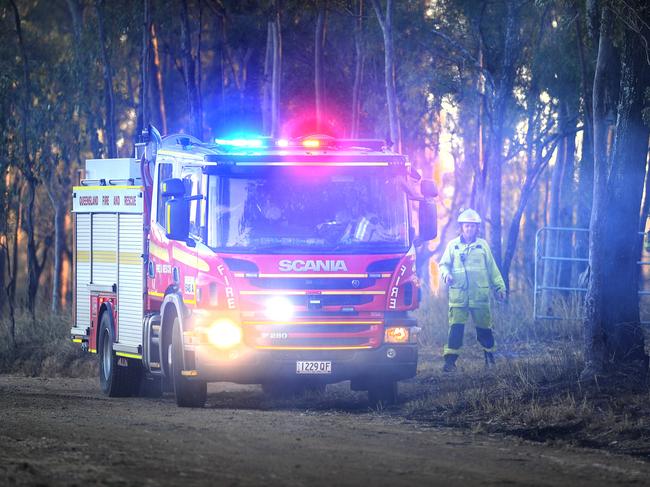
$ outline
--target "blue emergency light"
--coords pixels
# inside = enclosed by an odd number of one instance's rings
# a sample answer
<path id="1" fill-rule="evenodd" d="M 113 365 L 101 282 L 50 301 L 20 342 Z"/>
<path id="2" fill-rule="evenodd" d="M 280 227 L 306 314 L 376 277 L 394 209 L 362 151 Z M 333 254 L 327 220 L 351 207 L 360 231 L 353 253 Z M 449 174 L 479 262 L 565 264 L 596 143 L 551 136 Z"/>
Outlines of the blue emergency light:
<path id="1" fill-rule="evenodd" d="M 244 138 L 222 139 L 218 138 L 213 141 L 218 145 L 227 146 L 241 148 L 261 148 L 265 146 L 265 140 L 261 138 L 257 137 L 258 138 Z"/>

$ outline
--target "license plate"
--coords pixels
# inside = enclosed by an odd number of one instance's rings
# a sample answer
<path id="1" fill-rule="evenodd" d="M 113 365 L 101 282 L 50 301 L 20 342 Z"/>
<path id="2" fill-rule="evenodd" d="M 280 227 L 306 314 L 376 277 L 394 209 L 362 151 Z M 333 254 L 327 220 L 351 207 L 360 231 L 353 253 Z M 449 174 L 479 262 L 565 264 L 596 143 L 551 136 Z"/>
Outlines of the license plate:
<path id="1" fill-rule="evenodd" d="M 331 361 L 296 361 L 296 374 L 331 374 Z"/>

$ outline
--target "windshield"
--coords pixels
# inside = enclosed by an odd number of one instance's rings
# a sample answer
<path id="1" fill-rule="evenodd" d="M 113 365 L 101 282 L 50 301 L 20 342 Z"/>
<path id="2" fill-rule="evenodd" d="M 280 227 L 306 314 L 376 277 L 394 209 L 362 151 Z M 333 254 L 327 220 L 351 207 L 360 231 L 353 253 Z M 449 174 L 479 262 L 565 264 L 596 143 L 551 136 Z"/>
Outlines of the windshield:
<path id="1" fill-rule="evenodd" d="M 300 174 L 280 168 L 275 168 L 262 174 L 208 175 L 208 244 L 215 249 L 237 252 L 300 253 L 350 253 L 361 252 L 380 253 L 403 252 L 408 246 L 408 210 L 407 201 L 398 176 L 385 173 L 372 175 L 365 171 L 331 174 L 315 178 L 308 172 Z"/>

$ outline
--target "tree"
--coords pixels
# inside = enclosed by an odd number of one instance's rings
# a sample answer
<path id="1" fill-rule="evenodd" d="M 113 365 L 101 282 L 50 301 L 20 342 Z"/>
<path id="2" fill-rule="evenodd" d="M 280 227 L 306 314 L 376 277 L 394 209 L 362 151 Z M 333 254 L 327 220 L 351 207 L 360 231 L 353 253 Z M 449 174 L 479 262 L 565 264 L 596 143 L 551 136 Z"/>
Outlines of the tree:
<path id="1" fill-rule="evenodd" d="M 115 131 L 115 104 L 113 86 L 113 75 L 109 55 L 106 44 L 105 25 L 103 12 L 104 4 L 104 0 L 95 0 L 95 9 L 97 18 L 99 43 L 103 69 L 104 94 L 105 123 L 107 154 L 108 158 L 113 158 L 117 157 L 117 147 L 116 143 L 117 139 Z"/>
<path id="2" fill-rule="evenodd" d="M 317 15 L 315 31 L 314 54 L 314 71 L 315 103 L 317 127 L 320 130 L 322 120 L 325 100 L 324 87 L 324 83 L 323 62 L 326 26 L 327 8 L 327 0 L 318 0 L 317 5 Z"/>
<path id="3" fill-rule="evenodd" d="M 602 5 L 598 57 L 593 92 L 594 126 L 594 191 L 590 227 L 590 276 L 585 303 L 585 351 L 586 365 L 581 377 L 587 381 L 614 372 L 623 372 L 630 377 L 643 378 L 647 374 L 648 358 L 644 349 L 644 336 L 640 327 L 638 293 L 639 215 L 648 148 L 649 128 L 643 123 L 644 89 L 650 85 L 650 66 L 647 61 L 645 49 L 638 49 L 639 34 L 648 39 L 650 14 L 648 6 L 638 1 L 629 3 L 630 11 L 614 13 L 608 4 Z M 608 111 L 607 79 L 615 62 L 615 53 L 612 41 L 616 27 L 621 27 L 621 21 L 616 19 L 625 19 L 621 60 L 620 85 L 614 141 L 610 158 L 608 153 L 606 115 Z"/>
<path id="4" fill-rule="evenodd" d="M 187 0 L 182 0 L 180 10 L 181 40 L 181 57 L 189 114 L 189 133 L 200 140 L 203 138 L 202 111 L 200 92 L 200 78 L 197 77 L 197 70 L 201 64 L 200 53 L 200 44 L 198 47 L 198 55 L 193 54 L 189 16 Z M 198 29 L 202 29 L 201 24 Z"/>
<path id="5" fill-rule="evenodd" d="M 365 60 L 364 43 L 364 0 L 356 0 L 354 3 L 355 7 L 354 16 L 355 23 L 354 32 L 355 60 L 354 79 L 352 94 L 350 137 L 356 139 L 359 135 L 359 131 L 361 104 L 361 89 L 363 82 L 363 76 Z"/>
<path id="6" fill-rule="evenodd" d="M 36 200 L 36 191 L 38 183 L 38 169 L 29 144 L 29 131 L 31 127 L 31 104 L 33 95 L 31 80 L 31 73 L 25 44 L 22 33 L 22 23 L 19 11 L 14 0 L 9 0 L 14 14 L 15 26 L 22 67 L 21 122 L 21 161 L 19 166 L 27 185 L 27 203 L 25 209 L 25 228 L 27 236 L 28 278 L 27 307 L 33 318 L 35 318 L 36 298 L 40 276 L 43 270 L 47 256 L 47 249 L 43 253 L 40 261 L 37 254 L 37 244 L 35 234 L 34 215 Z"/>
<path id="7" fill-rule="evenodd" d="M 372 0 L 372 4 L 376 14 L 383 35 L 384 47 L 384 75 L 387 107 L 390 132 L 390 138 L 395 150 L 400 151 L 402 146 L 398 104 L 396 93 L 395 78 L 395 59 L 393 45 L 393 13 L 392 0 L 386 0 L 385 14 L 383 14 L 378 0 Z"/>

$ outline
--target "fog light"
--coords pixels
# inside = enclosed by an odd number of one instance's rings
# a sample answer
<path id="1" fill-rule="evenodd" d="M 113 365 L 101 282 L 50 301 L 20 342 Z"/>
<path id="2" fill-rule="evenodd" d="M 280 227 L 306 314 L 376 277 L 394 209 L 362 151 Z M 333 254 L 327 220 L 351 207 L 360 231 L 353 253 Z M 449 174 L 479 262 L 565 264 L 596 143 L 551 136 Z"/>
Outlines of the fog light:
<path id="1" fill-rule="evenodd" d="M 265 314 L 268 319 L 274 321 L 287 321 L 291 319 L 293 315 L 293 304 L 288 298 L 281 296 L 276 296 L 267 300 Z"/>
<path id="2" fill-rule="evenodd" d="M 230 320 L 226 319 L 222 319 L 215 322 L 207 331 L 208 340 L 211 344 L 220 349 L 226 349 L 231 348 L 241 343 L 243 336 L 241 328 L 236 324 Z"/>
<path id="3" fill-rule="evenodd" d="M 385 330 L 385 343 L 407 343 L 409 340 L 409 329 L 406 327 L 390 327 Z"/>
<path id="4" fill-rule="evenodd" d="M 396 350 L 392 348 L 389 348 L 386 354 L 389 359 L 391 359 L 395 358 L 396 354 Z"/>

